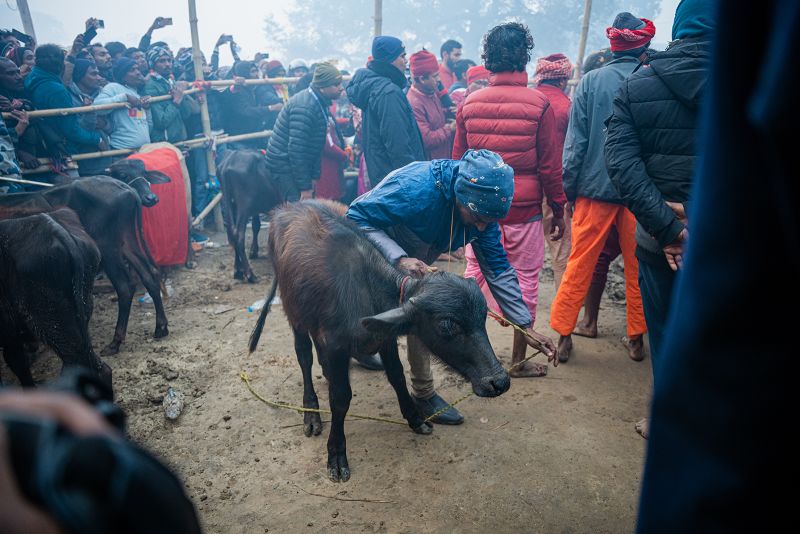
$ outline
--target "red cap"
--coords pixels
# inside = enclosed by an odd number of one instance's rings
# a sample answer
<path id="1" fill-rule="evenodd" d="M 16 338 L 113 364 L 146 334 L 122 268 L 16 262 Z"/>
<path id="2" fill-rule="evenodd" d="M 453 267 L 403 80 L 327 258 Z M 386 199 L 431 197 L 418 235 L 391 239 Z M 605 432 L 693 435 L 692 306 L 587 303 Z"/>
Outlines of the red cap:
<path id="1" fill-rule="evenodd" d="M 439 72 L 439 65 L 435 56 L 431 53 L 424 49 L 411 55 L 409 59 L 410 63 L 410 68 L 412 76 L 419 77 L 430 75 Z"/>
<path id="2" fill-rule="evenodd" d="M 469 85 L 475 81 L 483 79 L 488 80 L 490 76 L 490 72 L 482 65 L 479 65 L 471 67 L 467 70 L 467 84 Z"/>

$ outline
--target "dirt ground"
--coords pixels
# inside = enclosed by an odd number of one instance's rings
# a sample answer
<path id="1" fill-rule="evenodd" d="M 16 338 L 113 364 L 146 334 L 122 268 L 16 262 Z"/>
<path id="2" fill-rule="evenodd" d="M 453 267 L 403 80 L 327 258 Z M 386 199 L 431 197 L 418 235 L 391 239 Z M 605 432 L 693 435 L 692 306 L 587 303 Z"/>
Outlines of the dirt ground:
<path id="1" fill-rule="evenodd" d="M 327 424 L 320 437 L 304 438 L 299 413 L 267 407 L 248 392 L 238 373 L 248 371 L 254 389 L 266 398 L 300 404 L 303 390 L 290 331 L 279 306 L 274 307 L 257 352 L 248 357 L 245 345 L 257 316 L 245 308 L 265 295 L 271 271 L 266 259 L 253 261 L 261 282 L 251 286 L 232 279 L 232 253 L 221 233 L 211 239 L 222 246 L 199 252 L 197 270 L 175 269 L 169 273 L 175 293 L 167 302 L 170 336 L 154 341 L 153 305 L 134 303 L 128 335 L 119 355 L 105 359 L 112 366 L 118 401 L 128 414 L 131 439 L 155 452 L 183 478 L 208 533 L 293 532 L 625 532 L 634 529 L 645 442 L 634 432 L 634 423 L 646 414 L 651 379 L 649 358 L 639 364 L 628 359 L 619 340 L 624 333 L 624 306 L 604 298 L 597 340 L 576 337 L 572 359 L 542 378 L 516 379 L 507 393 L 496 399 L 470 398 L 458 406 L 467 419 L 461 427 L 436 426 L 432 436 L 415 435 L 408 427 L 370 421 L 347 420 L 346 429 L 352 480 L 343 484 L 330 483 L 325 474 Z M 401 419 L 395 396 L 383 373 L 351 368 L 354 396 L 350 412 Z M 97 352 L 111 339 L 116 315 L 114 293 L 97 293 L 91 331 Z M 470 391 L 469 385 L 439 364 L 434 365 L 438 392 L 451 401 Z M 496 354 L 506 366 L 510 361 L 512 332 L 490 319 L 488 329 Z M 541 280 L 538 329 L 552 335 L 547 319 L 554 291 L 552 275 L 545 271 Z M 161 401 L 169 386 L 185 395 L 185 410 L 176 422 L 165 420 Z M 55 375 L 59 362 L 45 356 L 34 366 L 37 379 Z M 322 407 L 327 407 L 327 389 L 319 365 L 315 364 L 315 380 Z"/>

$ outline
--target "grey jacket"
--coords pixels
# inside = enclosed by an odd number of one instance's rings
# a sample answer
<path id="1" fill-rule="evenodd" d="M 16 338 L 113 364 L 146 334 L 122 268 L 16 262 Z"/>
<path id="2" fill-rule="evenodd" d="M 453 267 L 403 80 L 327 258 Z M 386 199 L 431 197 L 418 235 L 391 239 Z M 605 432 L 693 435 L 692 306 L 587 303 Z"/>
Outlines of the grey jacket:
<path id="1" fill-rule="evenodd" d="M 579 83 L 573 99 L 563 153 L 563 173 L 564 191 L 568 200 L 573 203 L 578 196 L 618 204 L 624 203 L 607 174 L 604 150 L 606 135 L 605 121 L 612 115 L 613 100 L 622 83 L 640 63 L 637 59 L 630 57 L 622 57 L 612 61 L 603 67 L 587 73 Z"/>

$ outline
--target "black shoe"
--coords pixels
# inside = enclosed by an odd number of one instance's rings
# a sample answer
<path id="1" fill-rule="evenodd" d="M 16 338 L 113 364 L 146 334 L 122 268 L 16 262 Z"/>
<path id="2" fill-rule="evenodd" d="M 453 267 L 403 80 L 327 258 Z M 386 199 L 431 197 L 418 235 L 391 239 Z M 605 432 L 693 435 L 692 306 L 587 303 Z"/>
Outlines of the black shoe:
<path id="1" fill-rule="evenodd" d="M 434 393 L 432 397 L 428 399 L 424 399 L 414 398 L 414 401 L 421 415 L 426 419 L 432 415 L 447 407 L 448 403 L 441 398 L 438 394 Z M 429 421 L 437 424 L 454 425 L 458 425 L 464 423 L 464 417 L 455 407 L 450 407 Z"/>
<path id="2" fill-rule="evenodd" d="M 384 370 L 383 364 L 379 354 L 372 354 L 374 355 L 363 356 L 359 356 L 355 358 L 357 363 L 362 367 L 368 370 L 380 371 Z"/>

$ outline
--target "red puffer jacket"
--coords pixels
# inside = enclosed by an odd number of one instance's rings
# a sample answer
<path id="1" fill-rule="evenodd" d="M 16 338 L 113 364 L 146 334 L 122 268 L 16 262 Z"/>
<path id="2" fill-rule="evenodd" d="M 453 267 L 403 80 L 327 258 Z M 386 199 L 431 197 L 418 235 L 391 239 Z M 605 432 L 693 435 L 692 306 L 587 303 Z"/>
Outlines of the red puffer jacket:
<path id="1" fill-rule="evenodd" d="M 559 148 L 563 143 L 563 137 L 560 141 L 555 117 L 547 98 L 540 92 L 527 87 L 527 72 L 504 72 L 491 75 L 490 85 L 469 95 L 457 112 L 457 127 L 453 152 L 453 159 L 459 159 L 467 149 L 488 149 L 501 155 L 504 161 L 514 169 L 515 190 L 512 205 L 508 215 L 502 222 L 506 224 L 524 223 L 541 218 L 542 212 L 543 190 L 551 201 L 555 217 L 563 217 L 563 206 L 566 201 L 561 180 L 561 152 Z"/>

